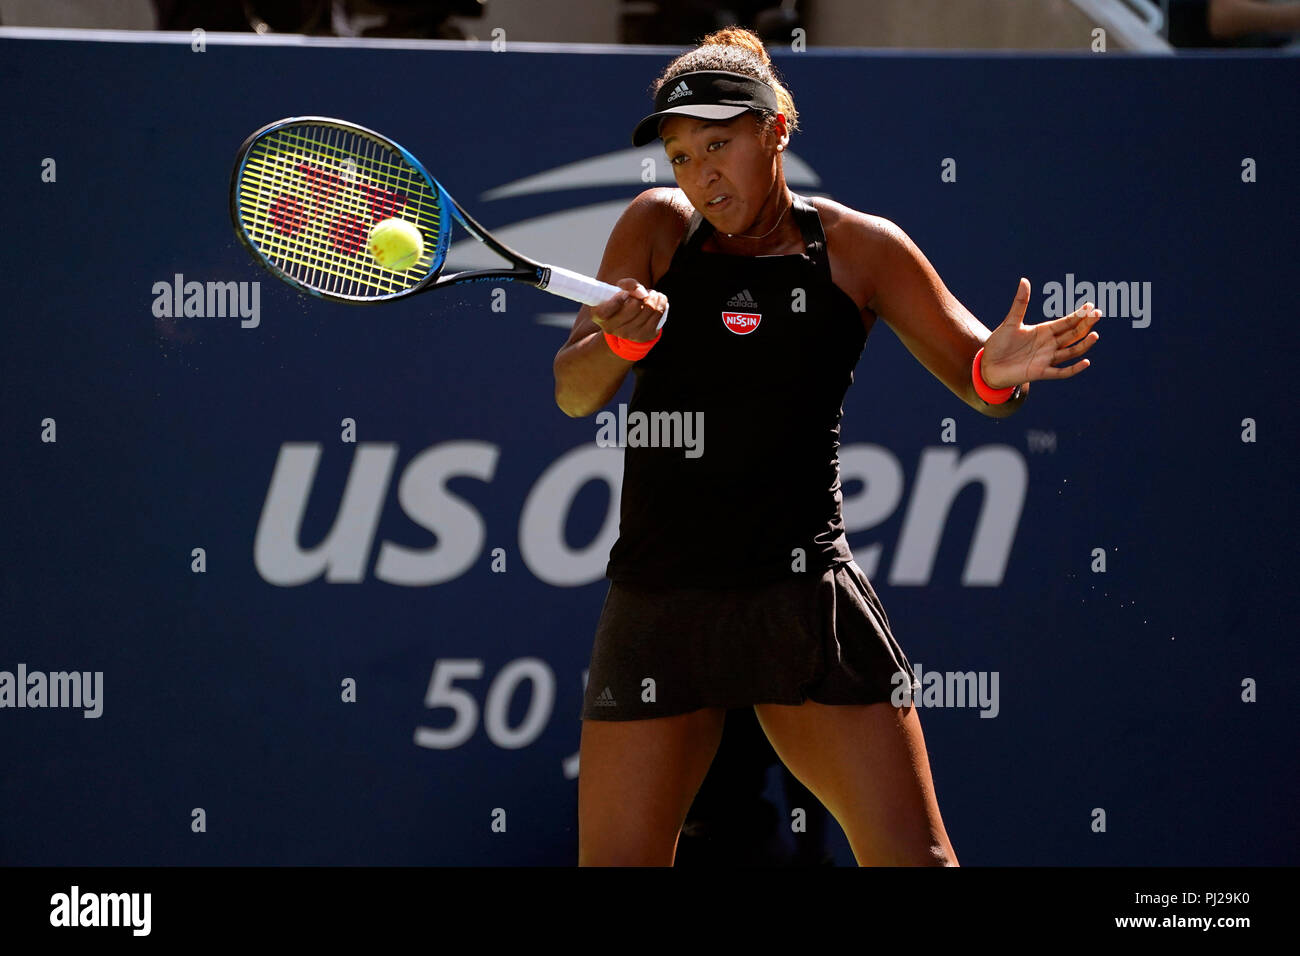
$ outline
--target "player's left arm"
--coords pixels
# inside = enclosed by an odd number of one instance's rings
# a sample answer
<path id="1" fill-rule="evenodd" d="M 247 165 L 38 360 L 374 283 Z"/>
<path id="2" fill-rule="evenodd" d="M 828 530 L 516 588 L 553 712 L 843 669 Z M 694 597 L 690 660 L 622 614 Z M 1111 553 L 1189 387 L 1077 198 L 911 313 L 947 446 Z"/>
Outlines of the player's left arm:
<path id="1" fill-rule="evenodd" d="M 1022 387 L 1020 398 L 997 406 L 984 402 L 974 390 L 970 369 L 975 356 L 991 333 L 948 289 L 933 266 L 904 230 L 886 218 L 862 215 L 856 224 L 866 255 L 866 268 L 874 283 L 874 295 L 866 304 L 887 324 L 914 357 L 944 385 L 971 408 L 991 417 L 1004 417 L 1013 413 L 1025 401 L 1029 388 Z"/>
<path id="2" fill-rule="evenodd" d="M 1068 378 L 1088 367 L 1087 359 L 1066 368 L 1051 367 L 1060 362 L 1083 354 L 1100 336 L 1089 331 L 1101 314 L 1089 303 L 1071 315 L 1032 326 L 1022 324 L 1030 295 L 1029 281 L 1021 279 L 1009 314 L 992 333 L 950 292 L 928 259 L 900 227 L 885 218 L 858 214 L 853 217 L 865 268 L 872 279 L 874 291 L 867 304 L 896 334 L 914 357 L 962 401 L 985 416 L 1000 418 L 1014 414 L 1027 397 L 1031 380 Z M 985 382 L 994 389 L 1021 385 L 1019 398 L 1000 404 L 986 403 L 975 390 L 971 370 L 975 354 L 984 347 L 981 364 Z"/>

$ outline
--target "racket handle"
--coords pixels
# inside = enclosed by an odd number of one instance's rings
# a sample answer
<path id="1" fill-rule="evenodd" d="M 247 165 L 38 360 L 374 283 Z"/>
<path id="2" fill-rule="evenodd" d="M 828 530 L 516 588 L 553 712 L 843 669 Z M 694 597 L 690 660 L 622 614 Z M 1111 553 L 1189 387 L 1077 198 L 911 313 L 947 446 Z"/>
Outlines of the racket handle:
<path id="1" fill-rule="evenodd" d="M 540 288 L 553 294 L 592 306 L 599 305 L 623 290 L 617 287 L 573 271 L 556 266 L 545 266 L 549 271 L 549 277 Z M 662 328 L 666 320 L 668 312 L 667 306 L 656 328 Z"/>
<path id="2" fill-rule="evenodd" d="M 549 278 L 539 288 L 560 296 L 592 306 L 604 302 L 622 290 L 617 287 L 573 271 L 556 266 L 545 266 L 549 271 Z"/>

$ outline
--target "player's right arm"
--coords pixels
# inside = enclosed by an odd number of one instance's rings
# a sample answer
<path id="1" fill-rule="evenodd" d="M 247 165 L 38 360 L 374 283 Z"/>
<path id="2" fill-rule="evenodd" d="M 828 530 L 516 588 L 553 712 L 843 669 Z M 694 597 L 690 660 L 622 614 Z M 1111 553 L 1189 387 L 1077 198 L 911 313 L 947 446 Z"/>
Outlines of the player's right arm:
<path id="1" fill-rule="evenodd" d="M 582 306 L 568 340 L 556 354 L 553 365 L 556 403 L 569 417 L 585 417 L 600 409 L 616 394 L 633 362 L 616 355 L 607 345 L 603 332 L 640 343 L 656 338 L 658 322 L 668 304 L 664 294 L 648 290 L 654 278 L 656 244 L 663 245 L 666 237 L 676 243 L 671 227 L 680 224 L 680 214 L 672 200 L 670 189 L 656 188 L 641 192 L 623 213 L 611 233 L 596 278 L 619 286 L 622 291 L 597 307 Z"/>

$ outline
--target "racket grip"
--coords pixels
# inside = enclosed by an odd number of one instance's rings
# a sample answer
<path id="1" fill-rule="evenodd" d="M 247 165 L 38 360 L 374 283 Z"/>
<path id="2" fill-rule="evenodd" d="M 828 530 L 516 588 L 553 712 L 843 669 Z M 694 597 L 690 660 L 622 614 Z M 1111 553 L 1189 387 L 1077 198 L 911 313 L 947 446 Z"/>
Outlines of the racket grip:
<path id="1" fill-rule="evenodd" d="M 557 266 L 547 266 L 549 277 L 539 288 L 560 296 L 592 306 L 602 303 L 621 291 L 618 287 Z"/>
<path id="2" fill-rule="evenodd" d="M 545 283 L 540 288 L 553 294 L 592 306 L 599 305 L 623 290 L 617 287 L 573 271 L 556 266 L 545 266 L 549 271 L 549 275 Z M 666 307 L 664 313 L 656 327 L 661 329 L 666 321 L 668 311 Z"/>

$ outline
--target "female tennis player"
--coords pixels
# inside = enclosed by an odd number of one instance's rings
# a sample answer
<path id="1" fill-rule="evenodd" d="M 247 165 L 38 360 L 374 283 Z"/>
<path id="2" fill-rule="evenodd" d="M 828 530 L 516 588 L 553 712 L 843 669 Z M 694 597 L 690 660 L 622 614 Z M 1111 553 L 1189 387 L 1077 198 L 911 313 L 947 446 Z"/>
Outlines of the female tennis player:
<path id="1" fill-rule="evenodd" d="M 1009 416 L 1025 401 L 1031 381 L 1070 378 L 1089 364 L 1055 367 L 1091 349 L 1099 313 L 1089 302 L 1073 314 L 1034 326 L 1023 325 L 1031 287 L 1022 277 L 1008 316 L 992 334 L 950 293 L 925 256 L 896 224 L 825 199 L 804 199 L 788 189 L 781 162 L 798 114 L 755 33 L 730 27 L 669 64 L 655 86 L 655 111 L 635 127 L 634 145 L 661 139 L 678 187 L 649 189 L 632 201 L 610 236 L 598 276 L 624 290 L 596 308 L 584 307 L 554 363 L 556 403 L 571 417 L 589 416 L 613 398 L 630 368 L 637 377 L 627 422 L 638 410 L 661 426 L 655 438 L 627 433 L 619 533 L 607 566 L 609 585 L 595 637 L 582 715 L 579 786 L 579 865 L 672 865 L 683 820 L 716 752 L 727 708 L 752 705 L 778 756 L 841 823 L 859 865 L 954 865 L 958 861 L 940 815 L 917 711 L 890 701 L 896 688 L 919 685 L 874 589 L 846 545 L 837 453 L 843 399 L 872 324 L 882 317 L 919 361 L 963 402 L 992 418 Z M 672 445 L 695 422 L 694 449 Z"/>

